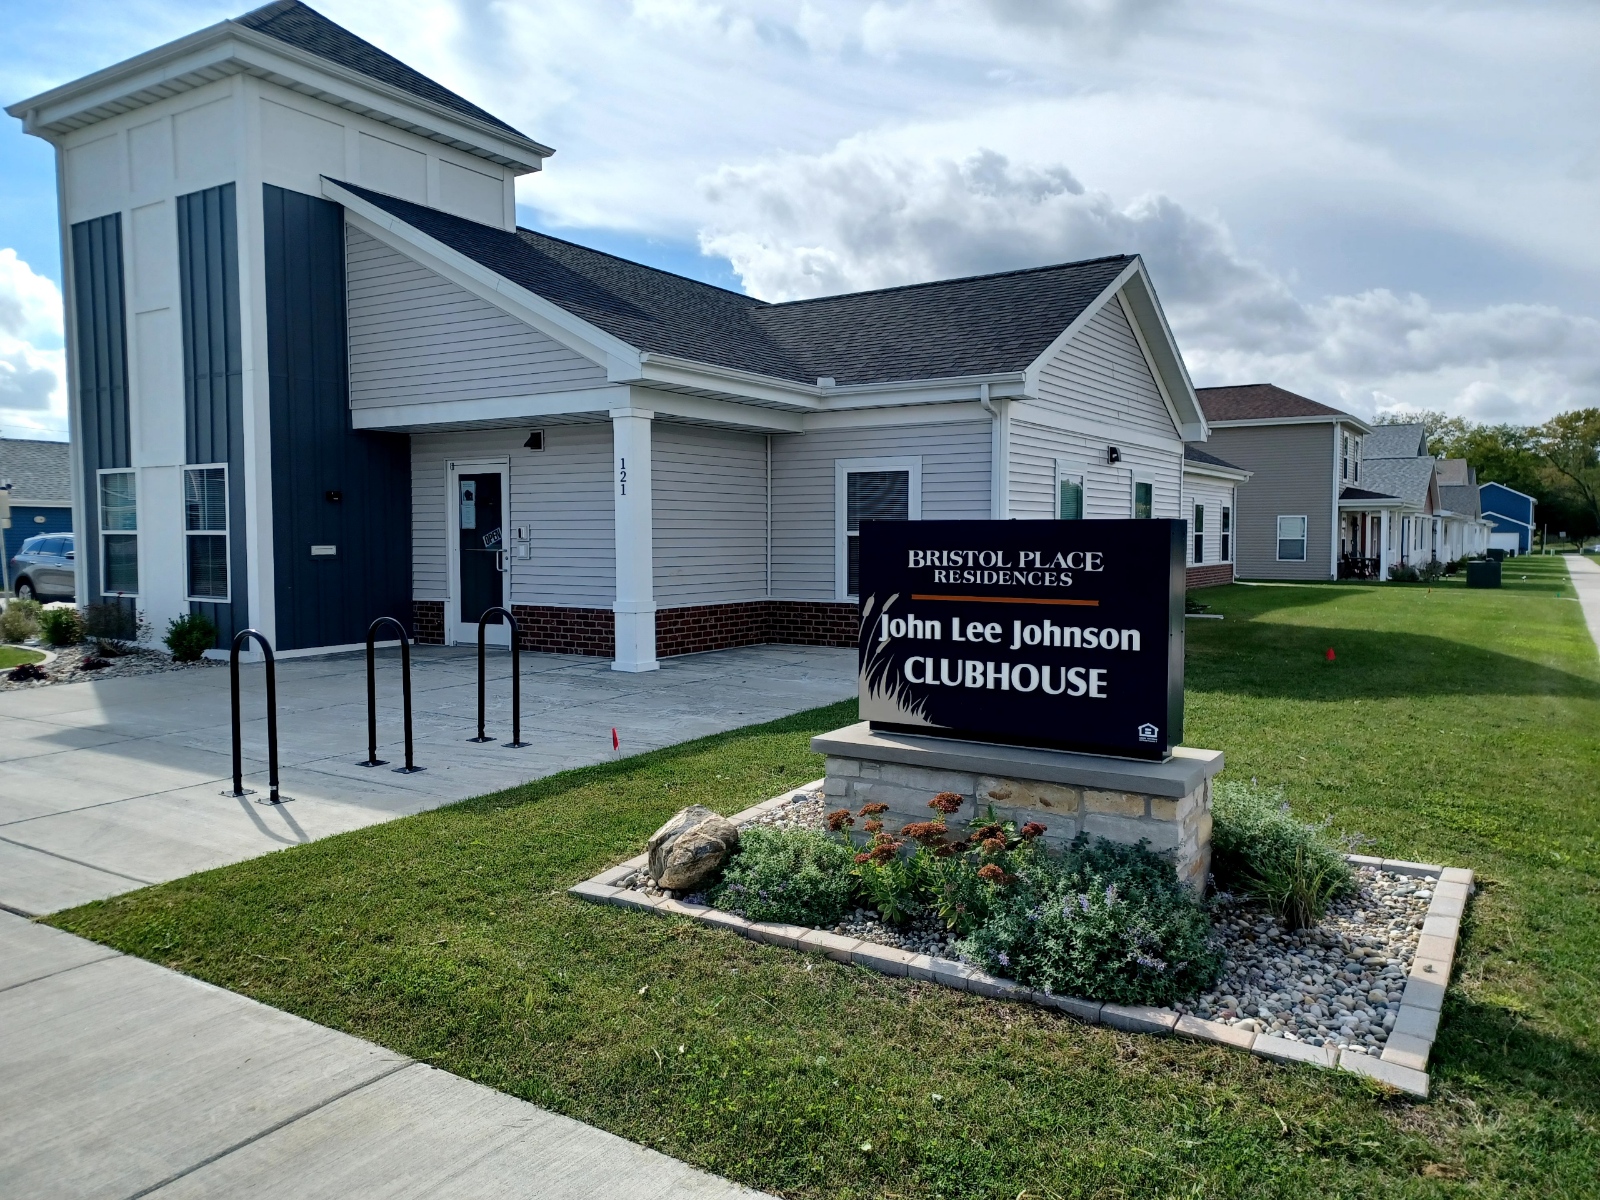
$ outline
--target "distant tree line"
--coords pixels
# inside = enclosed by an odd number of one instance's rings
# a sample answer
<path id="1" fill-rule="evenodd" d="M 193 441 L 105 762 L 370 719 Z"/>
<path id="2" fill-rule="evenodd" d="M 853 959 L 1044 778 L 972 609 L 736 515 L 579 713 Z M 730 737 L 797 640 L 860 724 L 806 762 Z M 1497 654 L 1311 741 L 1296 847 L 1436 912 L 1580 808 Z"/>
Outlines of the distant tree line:
<path id="1" fill-rule="evenodd" d="M 1600 407 L 1563 412 L 1538 426 L 1480 424 L 1438 412 L 1391 413 L 1378 417 L 1376 424 L 1420 423 L 1425 427 L 1430 454 L 1464 459 L 1476 469 L 1479 483 L 1499 482 L 1533 497 L 1537 501 L 1536 527 L 1547 526 L 1552 541 L 1563 531 L 1573 543 L 1600 535 Z"/>

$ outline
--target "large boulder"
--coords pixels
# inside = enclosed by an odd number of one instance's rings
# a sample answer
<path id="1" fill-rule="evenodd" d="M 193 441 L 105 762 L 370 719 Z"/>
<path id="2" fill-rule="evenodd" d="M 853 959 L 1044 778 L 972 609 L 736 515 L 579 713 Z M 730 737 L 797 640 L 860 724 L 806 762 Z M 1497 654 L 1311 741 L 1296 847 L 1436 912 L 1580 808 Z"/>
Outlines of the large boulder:
<path id="1" fill-rule="evenodd" d="M 733 823 L 702 806 L 691 806 L 675 815 L 650 838 L 648 845 L 648 870 L 658 886 L 674 891 L 693 892 L 708 884 L 739 847 L 739 830 Z"/>

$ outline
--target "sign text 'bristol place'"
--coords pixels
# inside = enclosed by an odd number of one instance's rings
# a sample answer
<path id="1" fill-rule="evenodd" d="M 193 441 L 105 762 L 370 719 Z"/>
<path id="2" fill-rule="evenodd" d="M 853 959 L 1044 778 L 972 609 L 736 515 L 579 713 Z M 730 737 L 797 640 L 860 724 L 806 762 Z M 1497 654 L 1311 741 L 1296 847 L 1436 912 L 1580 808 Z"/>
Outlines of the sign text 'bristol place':
<path id="1" fill-rule="evenodd" d="M 1182 737 L 1184 549 L 1182 522 L 1149 519 L 1113 521 L 935 521 L 863 523 L 861 534 L 860 704 L 862 717 L 879 728 L 1155 759 L 1165 758 Z"/>

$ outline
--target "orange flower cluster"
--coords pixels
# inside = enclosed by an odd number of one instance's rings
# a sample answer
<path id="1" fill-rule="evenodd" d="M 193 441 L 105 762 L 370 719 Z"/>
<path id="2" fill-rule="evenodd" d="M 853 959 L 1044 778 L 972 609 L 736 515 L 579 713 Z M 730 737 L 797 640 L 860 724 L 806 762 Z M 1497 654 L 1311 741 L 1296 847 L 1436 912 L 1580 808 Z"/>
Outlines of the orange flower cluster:
<path id="1" fill-rule="evenodd" d="M 878 816 L 888 811 L 889 805 L 882 803 L 869 803 L 862 806 L 860 810 L 859 815 L 863 817 L 869 817 Z"/>
<path id="2" fill-rule="evenodd" d="M 929 807 L 947 815 L 952 815 L 959 810 L 963 802 L 962 797 L 958 794 L 950 792 L 942 792 L 935 796 L 929 803 Z"/>
<path id="3" fill-rule="evenodd" d="M 979 878 L 987 882 L 1003 887 L 1008 885 L 1015 880 L 1015 876 L 1007 873 L 996 863 L 988 863 L 979 869 L 977 873 Z"/>
<path id="4" fill-rule="evenodd" d="M 1032 840 L 1042 835 L 1047 831 L 1048 828 L 1037 822 L 1027 822 L 1019 832 L 1021 837 L 1025 840 Z"/>
<path id="5" fill-rule="evenodd" d="M 930 848 L 937 846 L 944 841 L 949 829 L 943 821 L 928 821 L 908 824 L 900 831 L 902 835 Z"/>
<path id="6" fill-rule="evenodd" d="M 828 813 L 825 819 L 829 829 L 836 832 L 854 825 L 854 818 L 848 809 L 840 809 Z"/>

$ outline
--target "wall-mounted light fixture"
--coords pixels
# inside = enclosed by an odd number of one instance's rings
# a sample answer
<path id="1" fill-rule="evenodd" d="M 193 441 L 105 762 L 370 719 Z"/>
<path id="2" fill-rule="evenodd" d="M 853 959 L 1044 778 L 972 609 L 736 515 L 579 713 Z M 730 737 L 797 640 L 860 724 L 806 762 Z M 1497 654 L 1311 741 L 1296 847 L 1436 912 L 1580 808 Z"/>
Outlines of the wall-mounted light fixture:
<path id="1" fill-rule="evenodd" d="M 342 491 L 335 489 L 325 490 L 325 500 L 331 503 L 338 503 L 342 502 Z"/>
<path id="2" fill-rule="evenodd" d="M 523 444 L 525 449 L 536 452 L 544 450 L 544 430 L 534 430 L 529 433 L 527 440 Z"/>
<path id="3" fill-rule="evenodd" d="M 1108 464 L 1117 464 L 1121 459 L 1120 449 L 1115 446 L 1109 446 L 1107 450 L 1107 460 Z"/>

